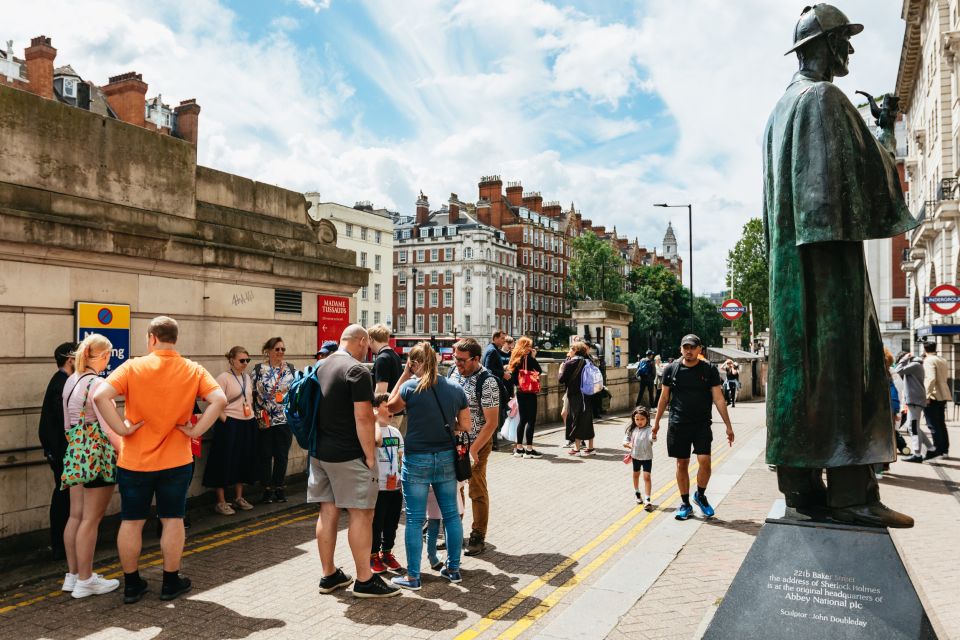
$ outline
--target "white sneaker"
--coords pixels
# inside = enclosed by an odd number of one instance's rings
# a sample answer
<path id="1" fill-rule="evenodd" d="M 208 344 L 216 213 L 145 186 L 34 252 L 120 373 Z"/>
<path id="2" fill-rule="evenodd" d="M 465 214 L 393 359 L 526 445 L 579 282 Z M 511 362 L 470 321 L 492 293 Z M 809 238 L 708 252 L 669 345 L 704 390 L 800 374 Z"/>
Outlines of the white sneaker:
<path id="1" fill-rule="evenodd" d="M 72 598 L 83 598 L 92 595 L 99 595 L 108 593 L 116 590 L 119 586 L 119 580 L 113 579 L 106 579 L 94 572 L 88 580 L 77 580 L 72 593 Z"/>
<path id="2" fill-rule="evenodd" d="M 224 515 L 233 515 L 237 512 L 228 504 L 224 502 L 225 503 L 219 503 L 215 506 L 214 510 L 217 514 Z"/>
<path id="3" fill-rule="evenodd" d="M 69 573 L 69 572 L 65 574 L 62 586 L 60 591 L 67 592 L 72 592 L 74 589 L 77 582 L 78 578 L 77 574 Z"/>

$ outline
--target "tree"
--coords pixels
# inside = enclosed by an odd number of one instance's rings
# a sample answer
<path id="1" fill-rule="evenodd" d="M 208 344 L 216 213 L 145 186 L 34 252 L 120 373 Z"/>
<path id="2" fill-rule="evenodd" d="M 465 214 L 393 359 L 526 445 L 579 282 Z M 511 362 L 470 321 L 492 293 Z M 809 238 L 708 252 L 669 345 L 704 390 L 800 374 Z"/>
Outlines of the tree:
<path id="1" fill-rule="evenodd" d="M 663 356 L 672 356 L 676 354 L 682 336 L 687 332 L 689 313 L 689 293 L 676 276 L 662 265 L 635 267 L 628 276 L 628 291 L 623 297 L 623 301 L 635 316 L 630 328 L 630 340 L 635 352 L 651 349 Z"/>
<path id="2" fill-rule="evenodd" d="M 769 326 L 769 273 L 765 242 L 765 236 L 762 221 L 758 218 L 752 218 L 744 225 L 741 237 L 727 256 L 727 285 L 731 290 L 733 295 L 747 306 L 752 304 L 755 330 L 759 332 Z M 743 345 L 749 342 L 749 313 L 732 323 L 743 336 Z"/>
<path id="3" fill-rule="evenodd" d="M 588 231 L 573 240 L 573 255 L 570 261 L 566 289 L 568 298 L 575 300 L 605 300 L 611 302 L 619 302 L 623 294 L 623 276 L 624 260 L 610 243 Z"/>
<path id="4" fill-rule="evenodd" d="M 705 297 L 699 296 L 695 298 L 695 309 L 694 318 L 697 329 L 697 333 L 705 346 L 722 346 L 722 337 L 720 332 L 726 322 L 717 310 L 716 305 Z"/>

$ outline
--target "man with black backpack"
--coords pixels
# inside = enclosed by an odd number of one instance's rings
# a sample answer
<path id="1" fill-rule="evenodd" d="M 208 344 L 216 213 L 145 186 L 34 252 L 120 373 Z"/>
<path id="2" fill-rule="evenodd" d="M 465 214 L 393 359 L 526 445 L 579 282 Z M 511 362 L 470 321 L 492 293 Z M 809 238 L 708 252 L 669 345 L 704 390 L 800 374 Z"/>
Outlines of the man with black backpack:
<path id="1" fill-rule="evenodd" d="M 323 575 L 318 588 L 321 593 L 331 593 L 352 583 L 354 579 L 335 565 L 334 560 L 340 511 L 345 508 L 349 514 L 348 539 L 357 574 L 352 595 L 361 598 L 380 598 L 400 595 L 399 589 L 385 582 L 370 569 L 370 551 L 372 543 L 372 525 L 379 488 L 378 468 L 375 456 L 375 422 L 373 410 L 373 387 L 371 374 L 361 362 L 369 350 L 370 341 L 366 330 L 359 325 L 350 325 L 342 333 L 339 350 L 326 359 L 316 373 L 320 394 L 320 408 L 316 430 L 316 457 L 309 457 L 307 502 L 320 504 L 320 514 L 315 528 Z"/>
<path id="2" fill-rule="evenodd" d="M 689 462 L 692 449 L 698 460 L 697 487 L 693 499 L 705 517 L 712 517 L 715 511 L 706 498 L 706 489 L 711 475 L 712 421 L 712 407 L 716 406 L 726 427 L 727 442 L 732 446 L 734 439 L 734 433 L 721 387 L 720 375 L 716 367 L 701 359 L 702 343 L 695 334 L 687 334 L 681 341 L 681 359 L 667 366 L 664 372 L 662 393 L 658 405 L 652 434 L 655 439 L 659 429 L 660 421 L 669 402 L 670 412 L 667 439 L 668 455 L 676 459 L 676 476 L 682 502 L 674 517 L 678 520 L 687 520 L 692 513 L 690 498 Z"/>
<path id="3" fill-rule="evenodd" d="M 507 334 L 500 330 L 495 330 L 492 335 L 490 343 L 484 349 L 480 363 L 496 380 L 499 386 L 499 393 L 500 399 L 499 404 L 500 410 L 496 432 L 492 435 L 492 450 L 496 450 L 499 431 L 506 418 L 507 403 L 509 399 L 507 382 L 510 378 L 510 372 L 505 369 L 504 363 L 503 348 L 507 338 Z"/>
<path id="4" fill-rule="evenodd" d="M 636 372 L 636 376 L 640 383 L 640 387 L 635 405 L 642 406 L 652 407 L 654 403 L 654 396 L 655 390 L 654 383 L 656 371 L 654 359 L 655 353 L 651 350 L 647 350 L 644 358 L 640 359 Z M 642 403 L 645 390 L 647 393 L 647 404 Z"/>

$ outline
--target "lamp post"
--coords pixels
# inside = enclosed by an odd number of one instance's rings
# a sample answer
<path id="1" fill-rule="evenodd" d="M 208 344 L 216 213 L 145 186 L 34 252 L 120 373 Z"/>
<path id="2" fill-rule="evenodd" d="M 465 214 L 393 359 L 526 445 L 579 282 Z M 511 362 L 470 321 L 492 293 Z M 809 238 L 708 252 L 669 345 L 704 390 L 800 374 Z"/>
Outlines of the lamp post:
<path id="1" fill-rule="evenodd" d="M 692 241 L 692 204 L 678 205 L 672 205 L 664 203 L 659 203 L 652 206 L 664 208 L 688 208 L 688 225 L 689 247 L 689 277 L 690 299 L 690 329 L 691 333 L 695 333 L 694 316 L 694 301 L 692 259 L 693 248 Z"/>

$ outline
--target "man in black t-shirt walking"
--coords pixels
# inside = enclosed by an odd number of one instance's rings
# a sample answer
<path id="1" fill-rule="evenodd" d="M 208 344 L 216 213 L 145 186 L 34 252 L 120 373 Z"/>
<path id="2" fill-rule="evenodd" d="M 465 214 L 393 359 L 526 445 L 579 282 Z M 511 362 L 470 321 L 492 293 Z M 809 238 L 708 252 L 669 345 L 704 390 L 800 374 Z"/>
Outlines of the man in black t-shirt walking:
<path id="1" fill-rule="evenodd" d="M 350 325 L 342 333 L 339 350 L 325 359 L 317 374 L 321 395 L 317 434 L 317 458 L 309 458 L 307 501 L 320 504 L 320 513 L 316 527 L 316 535 L 323 574 L 319 587 L 320 593 L 330 593 L 351 583 L 354 579 L 333 564 L 340 511 L 345 508 L 349 515 L 348 540 L 356 566 L 357 580 L 353 589 L 354 596 L 362 598 L 378 598 L 400 595 L 399 588 L 387 584 L 370 570 L 369 554 L 372 542 L 372 525 L 379 488 L 378 468 L 375 456 L 375 423 L 372 405 L 373 387 L 371 376 L 360 360 L 366 356 L 370 343 L 366 330 L 359 325 Z"/>
<path id="2" fill-rule="evenodd" d="M 677 484 L 681 494 L 682 503 L 674 518 L 685 521 L 692 513 L 689 492 L 689 463 L 691 448 L 698 460 L 697 487 L 693 499 L 705 517 L 712 517 L 715 511 L 706 498 L 706 489 L 711 475 L 712 415 L 712 406 L 716 406 L 726 427 L 727 442 L 732 446 L 735 438 L 721 386 L 720 376 L 716 367 L 701 359 L 702 343 L 697 335 L 687 334 L 681 341 L 681 359 L 669 365 L 664 371 L 662 392 L 658 405 L 652 434 L 655 439 L 659 429 L 660 421 L 669 402 L 670 412 L 667 439 L 668 456 L 676 458 L 677 472 Z"/>

